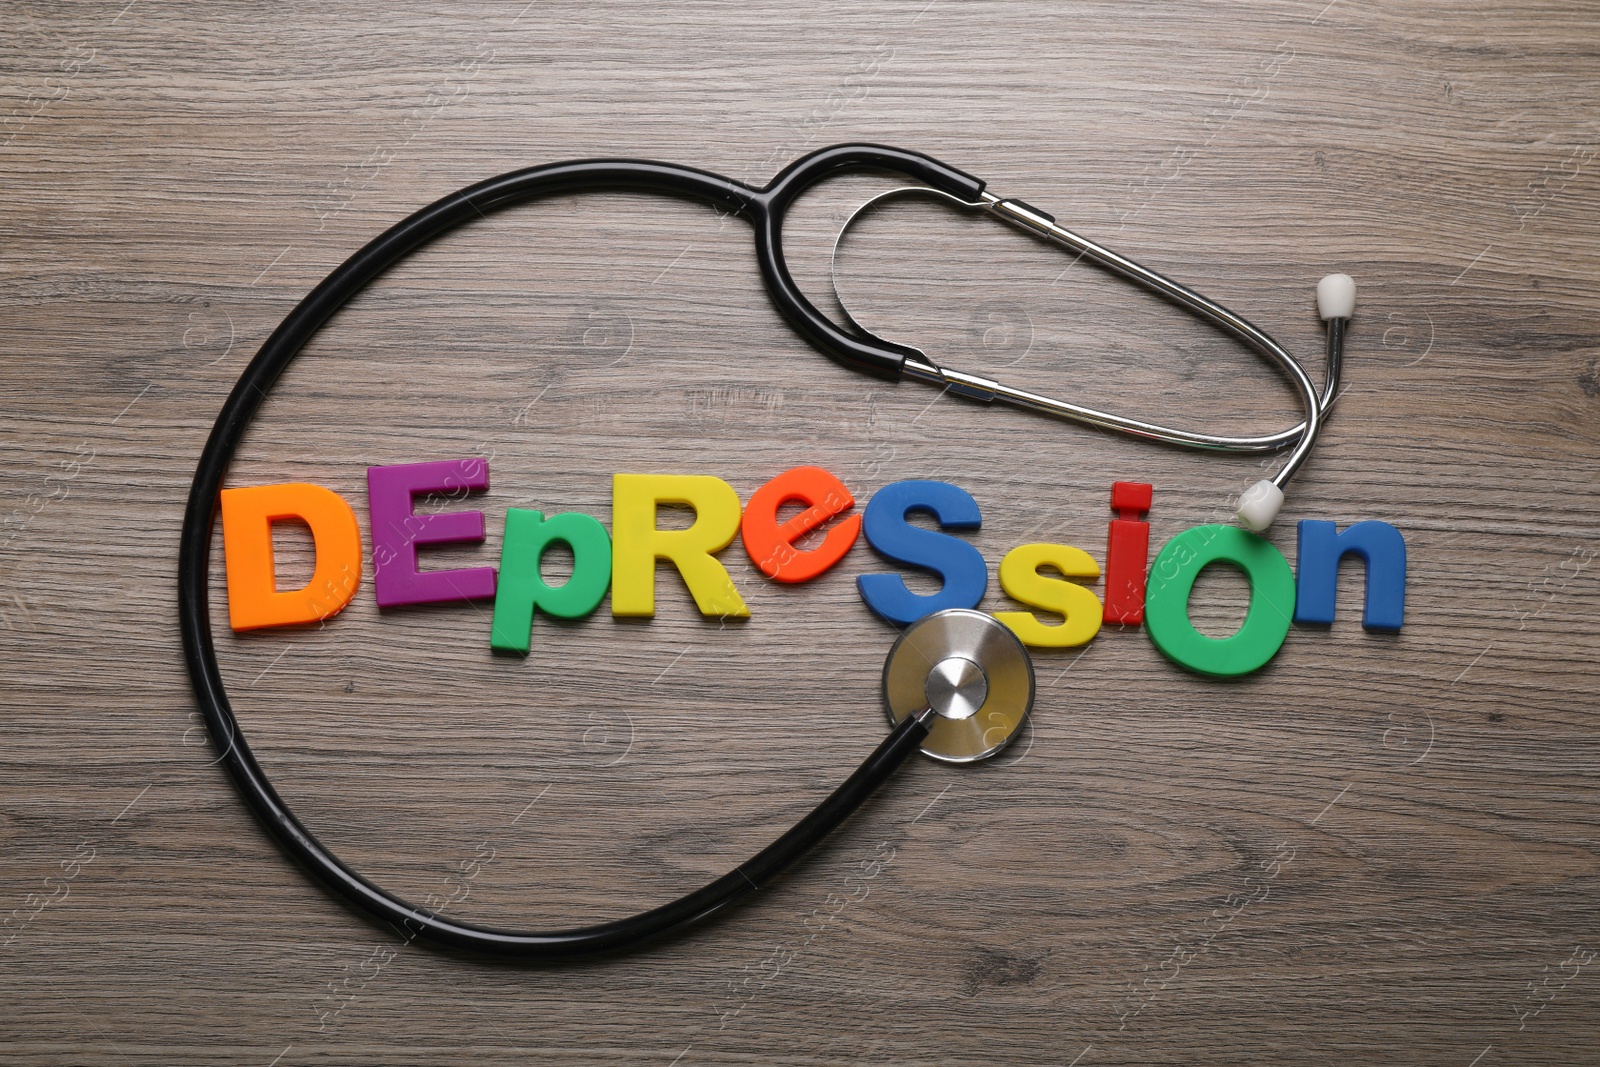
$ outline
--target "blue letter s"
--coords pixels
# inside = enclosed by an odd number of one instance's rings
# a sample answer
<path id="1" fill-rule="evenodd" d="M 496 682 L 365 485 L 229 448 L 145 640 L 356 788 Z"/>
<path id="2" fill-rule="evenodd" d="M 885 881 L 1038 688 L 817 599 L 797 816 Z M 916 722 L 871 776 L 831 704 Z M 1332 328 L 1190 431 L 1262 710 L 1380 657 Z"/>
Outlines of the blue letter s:
<path id="1" fill-rule="evenodd" d="M 885 486 L 874 495 L 864 512 L 862 530 L 873 549 L 896 562 L 935 571 L 944 579 L 944 587 L 936 594 L 920 595 L 912 593 L 898 574 L 870 574 L 857 577 L 858 591 L 870 609 L 892 623 L 905 626 L 930 613 L 947 608 L 975 608 L 986 592 L 988 577 L 986 561 L 974 546 L 955 537 L 911 525 L 905 518 L 911 510 L 931 513 L 943 529 L 978 529 L 982 518 L 975 498 L 961 488 L 946 482 L 927 480 L 905 480 Z"/>

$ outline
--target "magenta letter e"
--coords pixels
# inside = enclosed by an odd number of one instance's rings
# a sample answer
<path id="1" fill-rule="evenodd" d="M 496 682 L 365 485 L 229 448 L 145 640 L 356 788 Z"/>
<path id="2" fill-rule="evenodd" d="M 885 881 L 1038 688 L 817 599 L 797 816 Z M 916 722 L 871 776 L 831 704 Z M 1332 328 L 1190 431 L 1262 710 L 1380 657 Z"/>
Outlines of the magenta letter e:
<path id="1" fill-rule="evenodd" d="M 488 488 L 488 464 L 484 458 L 461 459 L 368 468 L 369 511 L 373 553 L 375 599 L 381 609 L 411 604 L 489 598 L 496 594 L 496 571 L 490 567 L 418 572 L 417 545 L 454 542 L 482 542 L 485 537 L 485 518 L 480 510 L 419 515 L 413 512 L 415 495 L 436 492 L 459 494 Z"/>

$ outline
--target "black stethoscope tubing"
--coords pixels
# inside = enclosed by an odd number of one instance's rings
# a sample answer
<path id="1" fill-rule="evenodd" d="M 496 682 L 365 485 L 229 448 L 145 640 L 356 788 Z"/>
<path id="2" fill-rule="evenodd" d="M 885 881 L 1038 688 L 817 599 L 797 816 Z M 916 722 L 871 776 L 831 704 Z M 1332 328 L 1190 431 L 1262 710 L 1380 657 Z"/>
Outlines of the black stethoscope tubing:
<path id="1" fill-rule="evenodd" d="M 745 863 L 715 881 L 667 904 L 625 919 L 565 931 L 531 932 L 504 930 L 452 919 L 413 904 L 377 886 L 339 860 L 304 827 L 272 785 L 244 739 L 223 683 L 211 632 L 208 573 L 214 514 L 227 468 L 252 418 L 281 373 L 335 312 L 393 264 L 428 241 L 489 212 L 538 196 L 605 190 L 654 191 L 709 201 L 752 222 L 761 274 L 774 304 L 799 333 L 833 359 L 880 377 L 897 379 L 912 349 L 876 338 L 848 335 L 820 313 L 797 288 L 782 257 L 782 227 L 787 210 L 803 191 L 824 178 L 849 170 L 889 170 L 975 203 L 984 183 L 921 154 L 883 146 L 858 144 L 829 147 L 795 161 L 762 190 L 695 168 L 639 160 L 589 160 L 565 162 L 514 171 L 459 190 L 414 213 L 365 245 L 312 290 L 271 334 L 235 384 L 214 425 L 197 465 L 185 512 L 178 563 L 180 632 L 191 681 L 210 736 L 235 785 L 264 827 L 291 856 L 351 904 L 409 933 L 444 945 L 500 956 L 554 960 L 621 949 L 680 929 L 720 911 L 773 879 L 855 811 L 921 743 L 929 732 L 923 716 L 906 717 L 846 781 L 795 826 Z"/>

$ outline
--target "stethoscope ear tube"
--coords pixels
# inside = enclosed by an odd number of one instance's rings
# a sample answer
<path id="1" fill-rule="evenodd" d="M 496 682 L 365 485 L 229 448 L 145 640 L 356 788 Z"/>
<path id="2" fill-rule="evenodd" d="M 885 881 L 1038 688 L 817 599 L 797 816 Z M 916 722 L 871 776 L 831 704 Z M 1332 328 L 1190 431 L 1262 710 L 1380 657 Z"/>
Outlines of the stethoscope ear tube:
<path id="1" fill-rule="evenodd" d="M 903 376 L 932 384 L 955 395 L 984 403 L 999 401 L 1106 430 L 1189 449 L 1250 453 L 1292 449 L 1278 473 L 1251 486 L 1240 498 L 1235 512 L 1243 525 L 1259 534 L 1273 522 L 1284 499 L 1283 488 L 1310 455 L 1328 410 L 1338 395 L 1345 330 L 1355 306 L 1355 284 L 1347 274 L 1329 274 L 1317 284 L 1317 310 L 1327 325 L 1327 368 L 1321 397 L 1303 368 L 1277 341 L 1243 317 L 1181 283 L 1119 255 L 1060 225 L 1053 216 L 1015 198 L 1002 198 L 983 190 L 975 199 L 930 185 L 898 187 L 872 196 L 848 216 L 836 235 L 830 269 L 834 293 L 845 319 L 861 338 L 908 353 L 898 367 Z M 1299 396 L 1305 418 L 1299 424 L 1274 434 L 1239 436 L 1170 427 L 1101 410 L 1008 385 L 984 376 L 964 372 L 931 359 L 923 350 L 877 337 L 851 313 L 839 285 L 838 257 L 841 245 L 858 220 L 887 201 L 908 196 L 928 197 L 968 211 L 984 213 L 1076 254 L 1073 263 L 1084 259 L 1151 292 L 1205 321 L 1275 365 Z"/>
<path id="2" fill-rule="evenodd" d="M 752 215 L 757 259 L 770 299 L 792 327 L 808 341 L 841 364 L 877 377 L 897 381 L 902 375 L 907 359 L 921 357 L 920 350 L 865 333 L 851 335 L 821 313 L 797 286 L 787 267 L 782 248 L 782 233 L 787 211 L 802 192 L 832 175 L 848 171 L 877 170 L 903 174 L 962 201 L 976 205 L 983 192 L 985 182 L 925 155 L 887 146 L 867 144 L 845 144 L 819 150 L 796 161 L 780 173 L 760 193 L 761 209 Z"/>

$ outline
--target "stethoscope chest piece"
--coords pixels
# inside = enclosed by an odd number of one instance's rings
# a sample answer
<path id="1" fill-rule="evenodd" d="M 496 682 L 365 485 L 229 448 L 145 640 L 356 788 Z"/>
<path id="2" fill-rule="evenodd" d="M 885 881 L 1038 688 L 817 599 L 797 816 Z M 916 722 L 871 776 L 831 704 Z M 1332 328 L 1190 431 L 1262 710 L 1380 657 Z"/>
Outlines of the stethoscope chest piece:
<path id="1" fill-rule="evenodd" d="M 1021 642 L 1008 628 L 986 613 L 963 609 L 951 609 L 930 614 L 909 626 L 897 639 L 885 661 L 883 687 L 887 715 L 896 724 L 913 715 L 928 714 L 929 734 L 921 746 L 923 754 L 948 762 L 972 762 L 994 755 L 1016 738 L 1031 708 L 1035 687 L 1031 660 Z"/>

